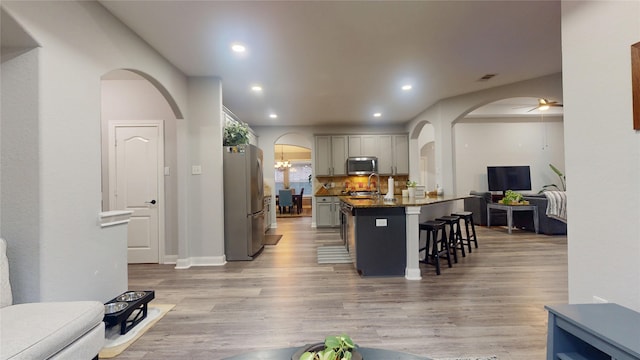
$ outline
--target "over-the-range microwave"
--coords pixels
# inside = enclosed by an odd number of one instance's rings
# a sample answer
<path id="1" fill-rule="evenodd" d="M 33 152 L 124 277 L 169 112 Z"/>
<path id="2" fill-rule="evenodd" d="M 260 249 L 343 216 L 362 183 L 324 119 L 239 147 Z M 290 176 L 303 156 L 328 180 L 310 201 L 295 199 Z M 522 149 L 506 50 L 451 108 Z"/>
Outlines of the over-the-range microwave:
<path id="1" fill-rule="evenodd" d="M 377 157 L 365 156 L 359 157 L 349 157 L 347 160 L 347 171 L 348 175 L 368 175 L 374 172 L 378 172 L 378 161 Z"/>

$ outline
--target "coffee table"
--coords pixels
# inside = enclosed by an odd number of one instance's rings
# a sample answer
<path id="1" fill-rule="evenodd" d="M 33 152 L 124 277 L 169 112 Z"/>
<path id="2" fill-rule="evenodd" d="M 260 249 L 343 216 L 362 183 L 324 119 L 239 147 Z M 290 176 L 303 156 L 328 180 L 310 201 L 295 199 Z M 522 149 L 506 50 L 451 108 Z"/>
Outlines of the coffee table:
<path id="1" fill-rule="evenodd" d="M 291 348 L 287 348 L 267 350 L 263 350 L 239 355 L 227 358 L 223 360 L 290 360 L 292 355 L 300 348 L 298 347 L 293 347 Z M 364 360 L 431 360 L 428 358 L 419 356 L 395 351 L 381 349 L 358 347 L 358 351 L 362 354 Z"/>
<path id="2" fill-rule="evenodd" d="M 513 221 L 512 217 L 513 211 L 533 211 L 533 217 L 535 233 L 539 233 L 538 216 L 538 209 L 536 205 L 509 205 L 496 203 L 487 204 L 487 227 L 491 227 L 491 209 L 503 210 L 507 212 L 507 217 L 508 233 L 511 234 Z"/>

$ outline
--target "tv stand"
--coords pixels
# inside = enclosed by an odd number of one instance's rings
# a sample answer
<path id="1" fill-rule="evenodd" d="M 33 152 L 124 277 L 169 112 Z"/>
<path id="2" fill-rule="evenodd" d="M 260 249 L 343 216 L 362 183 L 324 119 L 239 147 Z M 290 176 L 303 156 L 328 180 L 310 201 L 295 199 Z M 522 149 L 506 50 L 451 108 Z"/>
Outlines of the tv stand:
<path id="1" fill-rule="evenodd" d="M 585 359 L 592 360 L 640 360 L 640 343 L 637 338 L 640 333 L 640 313 L 613 303 L 605 303 L 603 304 L 582 304 L 545 306 L 549 313 L 547 344 L 547 360 L 581 360 Z"/>

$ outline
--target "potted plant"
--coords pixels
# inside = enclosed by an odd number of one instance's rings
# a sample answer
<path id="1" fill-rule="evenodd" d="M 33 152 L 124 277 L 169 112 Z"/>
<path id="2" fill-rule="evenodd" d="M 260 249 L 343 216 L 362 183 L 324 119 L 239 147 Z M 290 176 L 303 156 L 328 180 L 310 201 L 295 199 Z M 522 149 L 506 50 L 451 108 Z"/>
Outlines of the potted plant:
<path id="1" fill-rule="evenodd" d="M 566 191 L 566 178 L 564 174 L 557 168 L 553 165 L 549 163 L 549 166 L 552 170 L 559 178 L 560 182 L 560 186 L 559 186 L 555 184 L 548 184 L 543 186 L 542 190 L 539 191 L 540 194 L 546 190 L 550 190 L 554 188 L 561 191 Z"/>
<path id="2" fill-rule="evenodd" d="M 510 190 L 505 191 L 505 195 L 501 201 L 502 204 L 509 205 L 524 205 L 529 203 L 527 201 L 523 201 L 523 195 L 517 192 Z"/>
<path id="3" fill-rule="evenodd" d="M 406 182 L 409 197 L 415 197 L 415 189 L 417 185 L 417 182 L 415 181 L 407 180 L 407 184 Z"/>
<path id="4" fill-rule="evenodd" d="M 361 355 L 355 350 L 355 345 L 351 338 L 347 335 L 343 334 L 338 336 L 327 336 L 324 343 L 315 344 L 303 349 L 304 352 L 297 358 L 297 352 L 292 360 L 351 360 L 362 359 Z"/>
<path id="5" fill-rule="evenodd" d="M 249 132 L 247 124 L 242 123 L 234 121 L 228 121 L 224 129 L 223 146 L 235 146 L 244 144 L 248 144 L 249 140 L 248 136 Z"/>

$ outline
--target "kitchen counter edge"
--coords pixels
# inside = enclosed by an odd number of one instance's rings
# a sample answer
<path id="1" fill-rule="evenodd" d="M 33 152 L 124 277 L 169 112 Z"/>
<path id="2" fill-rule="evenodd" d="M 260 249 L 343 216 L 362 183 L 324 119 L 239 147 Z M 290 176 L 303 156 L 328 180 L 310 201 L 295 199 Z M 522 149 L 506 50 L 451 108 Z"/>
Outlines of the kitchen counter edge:
<path id="1" fill-rule="evenodd" d="M 421 206 L 464 199 L 472 196 L 468 195 L 444 195 L 435 197 L 413 198 L 403 197 L 399 195 L 395 195 L 393 201 L 385 200 L 382 196 L 377 199 L 358 199 L 357 197 L 349 196 L 338 196 L 340 200 L 350 205 L 355 208 L 387 208 L 400 207 Z"/>

